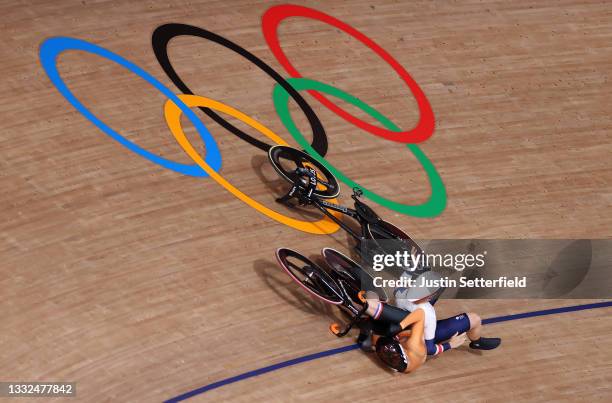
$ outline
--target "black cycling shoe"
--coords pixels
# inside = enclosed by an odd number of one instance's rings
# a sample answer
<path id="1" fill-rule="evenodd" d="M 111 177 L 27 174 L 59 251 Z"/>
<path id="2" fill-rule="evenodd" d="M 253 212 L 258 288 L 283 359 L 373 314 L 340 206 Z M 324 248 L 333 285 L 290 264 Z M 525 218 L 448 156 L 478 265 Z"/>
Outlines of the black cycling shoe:
<path id="1" fill-rule="evenodd" d="M 360 334 L 357 341 L 358 344 L 361 349 L 366 352 L 371 352 L 373 351 L 372 340 L 372 336 L 370 335 L 364 334 Z"/>
<path id="2" fill-rule="evenodd" d="M 469 347 L 473 349 L 486 350 L 491 350 L 497 348 L 501 343 L 501 339 L 499 338 L 486 338 L 482 337 L 477 340 L 473 341 L 469 344 Z"/>
<path id="3" fill-rule="evenodd" d="M 373 352 L 372 339 L 372 330 L 367 331 L 369 330 L 364 331 L 362 330 L 359 335 L 357 339 L 357 342 L 360 347 L 363 351 L 369 352 Z"/>

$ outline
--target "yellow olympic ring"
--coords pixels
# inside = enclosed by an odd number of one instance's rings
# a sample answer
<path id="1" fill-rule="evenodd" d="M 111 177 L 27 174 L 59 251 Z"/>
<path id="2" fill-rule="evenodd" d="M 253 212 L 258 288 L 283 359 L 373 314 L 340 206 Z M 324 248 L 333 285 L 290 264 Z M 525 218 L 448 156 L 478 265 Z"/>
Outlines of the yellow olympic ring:
<path id="1" fill-rule="evenodd" d="M 272 210 L 249 197 L 225 179 L 211 168 L 194 148 L 185 135 L 180 122 L 182 111 L 173 101 L 169 100 L 164 104 L 164 114 L 168 127 L 179 144 L 192 159 L 199 166 L 214 180 L 232 194 L 259 212 L 285 225 L 306 232 L 316 234 L 330 234 L 338 230 L 339 226 L 336 222 L 327 217 L 315 222 L 304 221 L 291 218 Z M 236 109 L 217 101 L 202 96 L 181 94 L 176 96 L 189 107 L 207 107 L 227 114 L 239 120 L 255 129 L 279 145 L 288 145 L 283 139 L 259 122 Z M 337 212 L 331 212 L 335 217 L 340 218 L 341 214 Z M 336 199 L 329 200 L 333 203 Z"/>

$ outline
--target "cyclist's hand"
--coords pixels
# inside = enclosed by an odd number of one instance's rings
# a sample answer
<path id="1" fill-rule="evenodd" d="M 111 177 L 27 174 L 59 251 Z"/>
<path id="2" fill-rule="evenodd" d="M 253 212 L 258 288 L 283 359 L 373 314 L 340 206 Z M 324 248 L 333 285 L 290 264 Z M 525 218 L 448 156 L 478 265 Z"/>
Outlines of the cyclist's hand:
<path id="1" fill-rule="evenodd" d="M 451 338 L 449 341 L 449 344 L 453 349 L 459 347 L 465 342 L 467 337 L 465 333 L 460 334 L 459 335 L 457 331 Z"/>

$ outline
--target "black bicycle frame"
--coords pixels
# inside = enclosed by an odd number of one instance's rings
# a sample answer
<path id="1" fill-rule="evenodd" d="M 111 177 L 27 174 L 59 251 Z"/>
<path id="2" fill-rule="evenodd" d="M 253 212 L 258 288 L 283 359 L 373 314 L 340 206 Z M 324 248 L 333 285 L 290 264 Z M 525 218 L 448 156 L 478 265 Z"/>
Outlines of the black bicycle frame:
<path id="1" fill-rule="evenodd" d="M 308 184 L 305 186 L 297 180 L 287 194 L 277 199 L 277 202 L 286 203 L 291 199 L 295 197 L 299 200 L 301 204 L 313 204 L 328 217 L 335 222 L 352 236 L 358 242 L 366 238 L 366 228 L 364 225 L 362 217 L 358 214 L 357 210 L 329 202 L 321 199 L 313 193 L 316 188 L 317 184 L 321 182 L 317 177 L 314 169 L 297 168 L 296 172 L 300 175 L 308 176 Z M 361 236 L 346 224 L 329 212 L 328 210 L 337 211 L 354 219 L 361 225 Z M 361 190 L 354 187 L 354 195 L 352 196 L 356 203 L 358 203 L 357 199 L 361 194 Z"/>
<path id="2" fill-rule="evenodd" d="M 366 302 L 361 309 L 357 309 L 354 305 L 344 285 L 344 281 L 336 280 L 332 278 L 337 285 L 338 285 L 341 290 L 342 295 L 338 295 L 342 300 L 341 306 L 342 306 L 350 312 L 351 318 L 342 331 L 334 334 L 338 337 L 342 337 L 346 335 L 356 323 L 360 321 L 362 317 L 365 313 L 368 307 Z"/>
<path id="3" fill-rule="evenodd" d="M 360 241 L 366 238 L 366 230 L 364 226 L 361 218 L 355 209 L 350 208 L 336 204 L 331 203 L 317 198 L 312 199 L 312 203 L 328 217 L 339 225 L 353 237 L 358 241 Z M 347 224 L 343 222 L 328 211 L 327 209 L 336 211 L 348 216 L 358 221 L 362 229 L 362 233 L 360 237 L 352 228 L 350 228 Z"/>

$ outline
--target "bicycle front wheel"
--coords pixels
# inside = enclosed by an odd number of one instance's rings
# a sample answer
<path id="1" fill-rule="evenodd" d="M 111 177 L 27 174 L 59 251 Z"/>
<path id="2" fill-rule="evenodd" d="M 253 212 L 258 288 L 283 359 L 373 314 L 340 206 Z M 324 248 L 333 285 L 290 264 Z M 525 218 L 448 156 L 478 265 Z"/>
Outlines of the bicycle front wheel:
<path id="1" fill-rule="evenodd" d="M 340 189 L 338 182 L 334 175 L 324 166 L 308 154 L 288 146 L 277 145 L 270 148 L 268 152 L 268 156 L 271 163 L 274 168 L 281 177 L 290 183 L 293 184 L 300 180 L 295 171 L 298 168 L 311 168 L 315 169 L 317 175 L 318 183 L 316 188 L 312 193 L 321 198 L 334 198 L 338 196 Z"/>
<path id="2" fill-rule="evenodd" d="M 322 300 L 331 304 L 338 305 L 342 304 L 344 300 L 341 288 L 328 273 L 304 256 L 292 250 L 285 248 L 280 248 L 276 250 L 276 255 L 279 265 L 286 271 L 288 275 L 310 294 Z"/>

